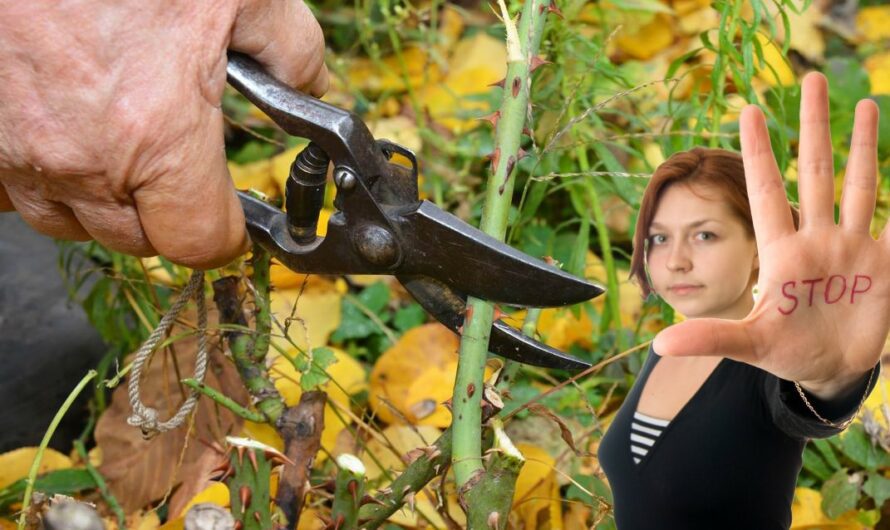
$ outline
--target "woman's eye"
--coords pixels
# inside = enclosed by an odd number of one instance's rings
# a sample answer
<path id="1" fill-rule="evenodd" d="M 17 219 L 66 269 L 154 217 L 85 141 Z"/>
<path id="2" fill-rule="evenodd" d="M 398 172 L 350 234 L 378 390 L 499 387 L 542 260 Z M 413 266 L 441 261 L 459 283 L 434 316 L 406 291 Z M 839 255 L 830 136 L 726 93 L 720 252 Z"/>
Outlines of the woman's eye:
<path id="1" fill-rule="evenodd" d="M 650 236 L 650 240 L 653 245 L 655 245 L 663 243 L 666 237 L 660 234 L 657 234 L 655 235 Z"/>
<path id="2" fill-rule="evenodd" d="M 698 234 L 701 240 L 711 240 L 716 239 L 716 235 L 710 232 L 701 232 Z"/>

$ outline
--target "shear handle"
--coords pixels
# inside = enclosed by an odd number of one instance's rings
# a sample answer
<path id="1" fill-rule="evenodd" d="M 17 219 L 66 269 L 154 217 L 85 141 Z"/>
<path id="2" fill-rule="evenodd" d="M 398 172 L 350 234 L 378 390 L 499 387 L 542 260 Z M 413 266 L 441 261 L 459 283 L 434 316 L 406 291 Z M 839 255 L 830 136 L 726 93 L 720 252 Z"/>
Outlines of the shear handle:
<path id="1" fill-rule="evenodd" d="M 381 174 L 381 166 L 386 159 L 364 122 L 355 114 L 326 103 L 292 88 L 273 77 L 254 59 L 236 52 L 229 52 L 227 71 L 229 83 L 265 113 L 288 134 L 312 140 L 324 150 L 336 166 L 347 166 L 360 176 L 375 177 Z"/>

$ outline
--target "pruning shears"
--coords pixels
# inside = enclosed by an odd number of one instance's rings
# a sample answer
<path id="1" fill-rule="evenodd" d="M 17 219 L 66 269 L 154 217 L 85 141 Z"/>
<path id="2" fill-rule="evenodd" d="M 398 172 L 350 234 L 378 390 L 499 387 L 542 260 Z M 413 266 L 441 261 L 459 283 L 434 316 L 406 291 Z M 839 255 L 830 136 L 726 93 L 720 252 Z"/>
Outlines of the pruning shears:
<path id="1" fill-rule="evenodd" d="M 386 140 L 376 140 L 358 116 L 293 89 L 271 76 L 253 59 L 234 52 L 230 53 L 227 70 L 229 83 L 266 114 L 288 134 L 311 140 L 292 163 L 286 186 L 285 211 L 243 192 L 239 193 L 250 237 L 288 268 L 303 273 L 334 274 L 393 274 L 428 313 L 457 334 L 463 324 L 467 296 L 523 307 L 562 306 L 582 302 L 604 293 L 604 289 L 519 251 L 473 227 L 426 200 L 418 199 L 418 165 L 414 152 Z M 543 344 L 498 319 L 493 325 L 488 350 L 511 360 L 542 367 L 581 370 L 591 364 Z M 317 224 L 331 162 L 336 189 L 335 208 L 324 237 L 317 236 Z M 396 153 L 411 162 L 410 167 L 392 161 Z"/>

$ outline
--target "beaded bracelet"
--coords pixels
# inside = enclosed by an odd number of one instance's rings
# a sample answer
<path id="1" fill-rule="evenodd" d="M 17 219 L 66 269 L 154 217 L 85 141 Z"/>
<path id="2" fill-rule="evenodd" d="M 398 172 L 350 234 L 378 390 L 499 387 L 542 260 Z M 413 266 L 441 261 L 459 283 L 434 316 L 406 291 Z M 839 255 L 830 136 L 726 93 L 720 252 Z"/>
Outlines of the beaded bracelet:
<path id="1" fill-rule="evenodd" d="M 870 371 L 869 377 L 864 394 L 854 414 L 844 422 L 840 424 L 836 424 L 822 417 L 815 409 L 806 397 L 803 390 L 798 382 L 794 380 L 794 384 L 796 389 L 806 406 L 820 421 L 826 425 L 834 428 L 838 428 L 842 430 L 847 428 L 852 421 L 856 418 L 868 395 L 869 388 L 871 387 L 872 380 L 877 367 L 873 367 Z"/>

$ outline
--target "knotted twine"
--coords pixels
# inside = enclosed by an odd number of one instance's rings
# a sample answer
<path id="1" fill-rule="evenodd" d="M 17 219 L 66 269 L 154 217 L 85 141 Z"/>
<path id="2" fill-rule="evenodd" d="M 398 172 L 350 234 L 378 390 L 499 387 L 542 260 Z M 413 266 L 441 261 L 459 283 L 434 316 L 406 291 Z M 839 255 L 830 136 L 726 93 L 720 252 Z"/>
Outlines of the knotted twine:
<path id="1" fill-rule="evenodd" d="M 168 420 L 160 422 L 156 408 L 148 407 L 140 400 L 140 379 L 144 365 L 149 361 L 158 343 L 162 340 L 189 299 L 194 297 L 197 303 L 198 323 L 198 348 L 194 378 L 199 383 L 203 383 L 207 366 L 207 355 L 206 338 L 207 316 L 203 286 L 204 272 L 196 270 L 192 274 L 186 287 L 161 320 L 156 328 L 138 350 L 132 365 L 130 378 L 128 384 L 129 401 L 133 412 L 127 419 L 129 425 L 140 427 L 145 438 L 149 439 L 161 433 L 180 427 L 195 407 L 199 398 L 199 392 L 193 388 L 179 410 Z"/>

